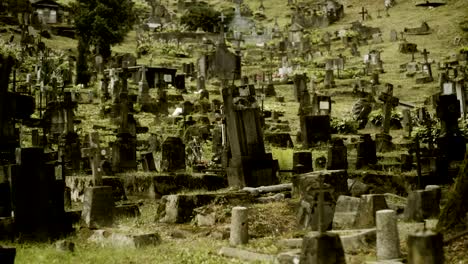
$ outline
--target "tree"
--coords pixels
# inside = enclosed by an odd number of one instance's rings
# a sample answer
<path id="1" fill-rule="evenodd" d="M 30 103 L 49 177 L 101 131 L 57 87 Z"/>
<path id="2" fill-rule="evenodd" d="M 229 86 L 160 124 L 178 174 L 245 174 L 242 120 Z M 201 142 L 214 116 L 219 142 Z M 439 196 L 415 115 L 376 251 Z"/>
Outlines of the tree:
<path id="1" fill-rule="evenodd" d="M 190 7 L 187 11 L 181 18 L 181 24 L 187 25 L 190 30 L 194 31 L 200 28 L 208 32 L 213 32 L 218 25 L 220 21 L 220 12 L 216 11 L 211 7 L 206 4 L 199 3 Z"/>
<path id="2" fill-rule="evenodd" d="M 77 64 L 77 82 L 85 84 L 89 81 L 89 76 L 87 64 L 87 55 L 92 47 L 95 53 L 101 55 L 106 62 L 111 55 L 111 46 L 122 42 L 127 34 L 131 29 L 136 20 L 136 16 L 133 10 L 134 4 L 132 0 L 77 0 L 72 7 L 75 12 L 75 24 L 78 37 L 78 50 L 79 54 Z"/>
<path id="3" fill-rule="evenodd" d="M 466 215 L 468 211 L 468 205 L 466 202 L 468 199 L 468 157 L 465 157 L 455 182 L 452 186 L 449 195 L 447 203 L 442 210 L 439 219 L 437 226 L 437 230 L 454 230 L 466 228 Z"/>

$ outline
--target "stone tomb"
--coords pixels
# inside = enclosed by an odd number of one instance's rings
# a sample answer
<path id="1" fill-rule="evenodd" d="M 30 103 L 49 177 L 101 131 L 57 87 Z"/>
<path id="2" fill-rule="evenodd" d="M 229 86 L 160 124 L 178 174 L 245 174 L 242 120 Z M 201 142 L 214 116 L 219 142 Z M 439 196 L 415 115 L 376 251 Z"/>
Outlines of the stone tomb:
<path id="1" fill-rule="evenodd" d="M 255 98 L 255 89 L 251 87 L 240 88 L 242 87 L 231 86 L 223 89 L 222 92 L 225 110 L 227 138 L 229 143 L 231 156 L 229 160 L 227 169 L 228 181 L 230 186 L 244 186 L 255 187 L 265 185 L 272 185 L 277 181 L 276 176 L 276 171 L 278 167 L 277 161 L 273 159 L 271 154 L 265 152 L 263 137 L 263 130 L 261 125 L 260 110 Z"/>

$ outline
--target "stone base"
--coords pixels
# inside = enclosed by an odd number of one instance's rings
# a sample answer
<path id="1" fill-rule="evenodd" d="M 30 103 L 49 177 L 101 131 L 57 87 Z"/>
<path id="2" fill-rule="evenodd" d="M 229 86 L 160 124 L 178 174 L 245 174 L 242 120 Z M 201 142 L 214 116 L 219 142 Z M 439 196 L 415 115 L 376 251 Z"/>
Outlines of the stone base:
<path id="1" fill-rule="evenodd" d="M 341 241 L 339 235 L 329 232 L 325 233 L 311 232 L 304 236 L 301 254 L 300 259 L 300 263 L 332 264 L 342 264 L 346 263 L 345 255 Z"/>
<path id="2" fill-rule="evenodd" d="M 83 205 L 82 217 L 84 225 L 89 228 L 98 228 L 111 226 L 113 224 L 114 212 L 114 200 L 113 196 L 112 187 L 108 186 L 100 186 L 98 187 L 89 187 L 85 189 Z"/>
<path id="3" fill-rule="evenodd" d="M 376 151 L 379 152 L 389 152 L 394 150 L 394 146 L 392 142 L 392 138 L 390 135 L 386 134 L 376 134 Z"/>

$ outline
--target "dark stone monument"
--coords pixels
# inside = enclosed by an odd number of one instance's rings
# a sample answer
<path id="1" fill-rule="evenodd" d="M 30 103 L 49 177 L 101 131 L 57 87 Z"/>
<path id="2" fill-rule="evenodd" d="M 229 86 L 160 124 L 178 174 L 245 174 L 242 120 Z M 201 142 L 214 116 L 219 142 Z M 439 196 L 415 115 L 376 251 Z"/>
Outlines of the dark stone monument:
<path id="1" fill-rule="evenodd" d="M 328 149 L 327 168 L 327 170 L 340 170 L 344 169 L 345 171 L 348 167 L 347 156 L 347 149 L 345 145 L 344 144 L 343 139 L 339 138 L 334 138 L 331 145 Z"/>
<path id="2" fill-rule="evenodd" d="M 399 99 L 393 96 L 393 84 L 386 83 L 387 91 L 380 94 L 379 99 L 380 101 L 384 102 L 383 109 L 383 118 L 382 131 L 380 134 L 376 134 L 376 144 L 378 152 L 387 152 L 393 150 L 392 138 L 389 133 L 390 131 L 391 113 L 393 108 L 399 104 Z"/>
<path id="3" fill-rule="evenodd" d="M 185 170 L 186 166 L 185 161 L 185 146 L 181 139 L 177 137 L 169 137 L 163 142 L 162 149 L 162 156 L 161 171 L 169 172 L 173 172 L 179 170 Z"/>
<path id="4" fill-rule="evenodd" d="M 293 155 L 293 167 L 294 173 L 299 174 L 305 173 L 313 171 L 312 158 L 312 152 L 308 151 L 302 151 L 300 152 L 294 152 Z"/>
<path id="5" fill-rule="evenodd" d="M 265 152 L 263 137 L 263 131 L 261 121 L 261 113 L 255 98 L 255 88 L 250 86 L 244 88 L 232 86 L 223 89 L 222 92 L 224 103 L 224 111 L 226 119 L 226 128 L 231 155 L 227 169 L 228 180 L 229 186 L 246 186 L 253 187 L 270 185 L 276 183 L 276 173 L 278 166 L 277 161 L 273 159 L 271 154 Z"/>
<path id="6" fill-rule="evenodd" d="M 376 145 L 369 134 L 364 134 L 360 136 L 360 139 L 357 146 L 357 154 L 356 169 L 359 169 L 369 165 L 373 165 L 377 163 L 376 149 Z"/>

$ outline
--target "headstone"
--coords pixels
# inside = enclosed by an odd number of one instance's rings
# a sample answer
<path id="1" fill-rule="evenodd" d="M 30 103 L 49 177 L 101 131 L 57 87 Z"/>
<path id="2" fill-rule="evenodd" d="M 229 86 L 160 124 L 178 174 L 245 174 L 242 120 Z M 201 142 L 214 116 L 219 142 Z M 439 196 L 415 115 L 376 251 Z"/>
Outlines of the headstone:
<path id="1" fill-rule="evenodd" d="M 255 99 L 255 91 L 254 87 L 248 86 L 244 88 L 232 86 L 223 89 L 222 92 L 224 104 L 224 111 L 226 119 L 226 129 L 230 148 L 231 156 L 227 170 L 228 182 L 230 186 L 244 186 L 255 187 L 263 185 L 270 185 L 276 183 L 276 171 L 278 167 L 277 161 L 273 160 L 271 154 L 265 152 L 263 137 L 263 132 L 260 117 L 260 110 L 258 104 Z"/>
<path id="2" fill-rule="evenodd" d="M 294 152 L 293 155 L 293 170 L 298 174 L 305 173 L 313 171 L 312 162 L 312 152 L 308 151 L 303 151 L 299 152 Z"/>
<path id="3" fill-rule="evenodd" d="M 176 137 L 169 137 L 163 142 L 162 149 L 162 158 L 161 171 L 172 172 L 179 170 L 185 170 L 186 167 L 185 162 L 185 145 L 180 138 Z"/>
<path id="4" fill-rule="evenodd" d="M 93 185 L 96 186 L 102 186 L 102 176 L 103 172 L 101 166 L 101 150 L 99 146 L 99 136 L 98 132 L 94 132 L 89 135 L 89 148 L 86 148 L 82 149 L 82 155 L 83 157 L 87 157 L 90 159 L 90 163 L 92 171 L 93 179 Z"/>
<path id="5" fill-rule="evenodd" d="M 403 109 L 403 119 L 402 123 L 404 128 L 404 133 L 405 131 L 404 137 L 410 138 L 411 137 L 412 129 L 412 119 L 410 109 Z"/>
<path id="6" fill-rule="evenodd" d="M 407 243 L 408 253 L 408 264 L 440 264 L 444 263 L 443 237 L 442 233 L 424 229 L 415 232 L 408 235 Z"/>
<path id="7" fill-rule="evenodd" d="M 152 152 L 150 152 L 142 154 L 142 158 L 143 170 L 146 171 L 156 171 L 156 169 L 154 157 Z"/>
<path id="8" fill-rule="evenodd" d="M 294 79 L 294 96 L 297 102 L 300 102 L 302 95 L 305 92 L 303 91 L 307 91 L 307 75 L 305 74 L 301 75 L 295 75 L 293 81 Z"/>
<path id="9" fill-rule="evenodd" d="M 368 195 L 362 195 L 359 205 L 358 210 L 354 223 L 354 228 L 371 228 L 376 226 L 376 212 L 380 210 L 389 209 L 385 199 L 385 196 L 381 194 L 370 194 Z"/>
<path id="10" fill-rule="evenodd" d="M 340 170 L 344 169 L 345 171 L 348 167 L 347 156 L 347 149 L 345 145 L 344 144 L 343 139 L 338 138 L 334 138 L 331 145 L 328 149 L 327 168 L 327 170 Z"/>
<path id="11" fill-rule="evenodd" d="M 377 162 L 376 149 L 376 145 L 369 134 L 364 134 L 360 136 L 360 139 L 357 146 L 357 154 L 356 169 L 359 169 L 366 166 L 376 164 Z"/>
<path id="12" fill-rule="evenodd" d="M 113 191 L 111 186 L 95 186 L 93 187 L 89 187 L 85 189 L 84 197 L 82 214 L 82 218 L 85 224 L 89 228 L 99 228 L 108 227 L 113 224 L 114 216 L 114 202 Z"/>
<path id="13" fill-rule="evenodd" d="M 406 221 L 422 221 L 428 218 L 438 217 L 440 212 L 439 203 L 440 205 L 441 194 L 440 187 L 437 186 L 437 188 L 432 187 L 428 190 L 417 190 L 410 192 L 407 199 L 407 204 L 404 213 L 404 217 Z"/>

